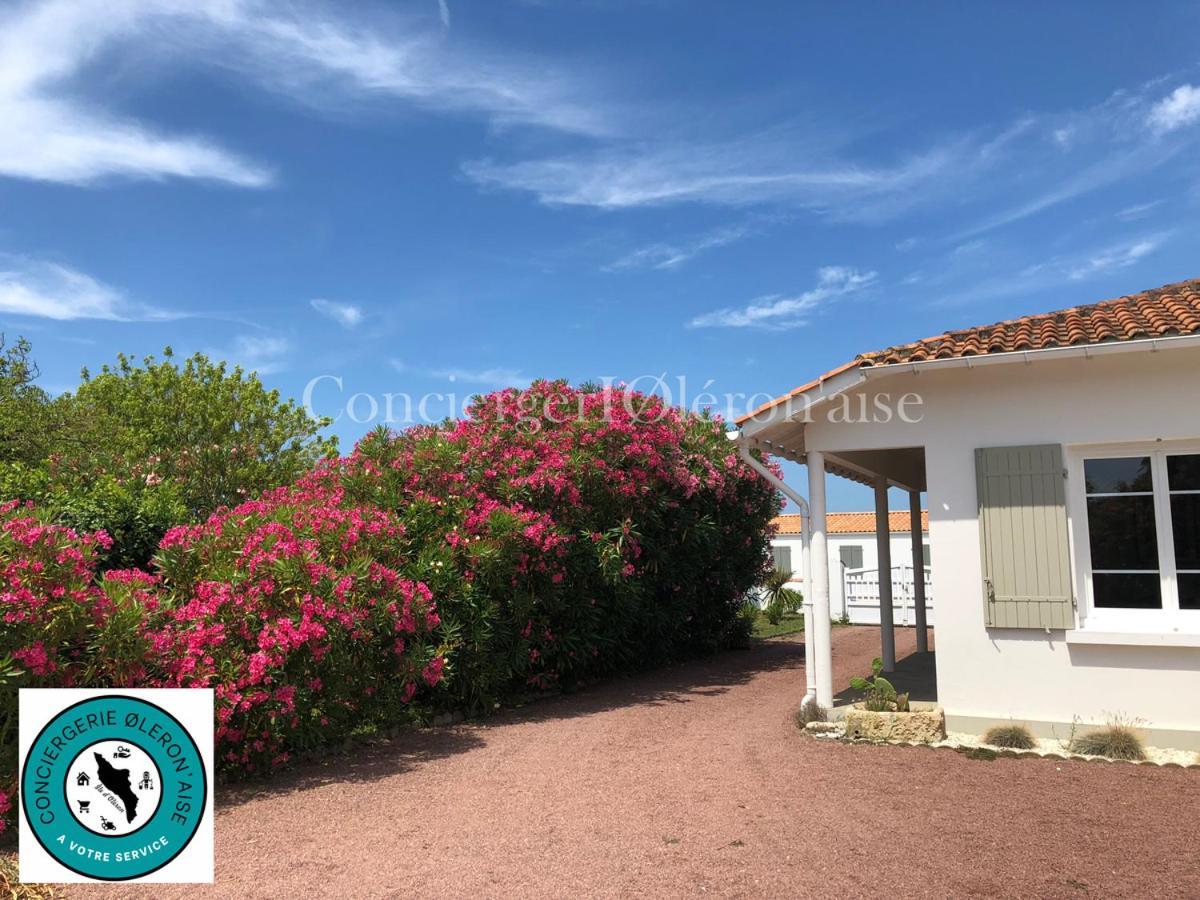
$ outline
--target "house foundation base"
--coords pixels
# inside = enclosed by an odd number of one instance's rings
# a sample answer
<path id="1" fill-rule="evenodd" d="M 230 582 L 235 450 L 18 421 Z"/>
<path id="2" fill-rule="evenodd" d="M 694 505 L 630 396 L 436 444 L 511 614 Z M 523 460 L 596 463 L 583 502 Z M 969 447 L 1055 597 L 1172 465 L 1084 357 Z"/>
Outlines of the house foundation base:
<path id="1" fill-rule="evenodd" d="M 1077 723 L 1007 717 L 996 717 L 954 714 L 947 712 L 945 718 L 946 731 L 980 735 L 995 725 L 1022 724 L 1027 725 L 1036 737 L 1063 740 L 1070 739 L 1073 729 L 1076 734 L 1105 725 L 1105 722 Z M 1136 728 L 1147 746 L 1163 748 L 1200 751 L 1200 730 L 1157 728 L 1148 725 Z"/>

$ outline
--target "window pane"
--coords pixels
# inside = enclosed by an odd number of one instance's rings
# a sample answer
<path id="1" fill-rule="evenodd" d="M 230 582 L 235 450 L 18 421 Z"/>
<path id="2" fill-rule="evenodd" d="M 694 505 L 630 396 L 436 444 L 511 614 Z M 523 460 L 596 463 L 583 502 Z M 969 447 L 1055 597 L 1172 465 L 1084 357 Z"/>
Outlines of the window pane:
<path id="1" fill-rule="evenodd" d="M 1108 608 L 1162 609 L 1160 577 L 1157 573 L 1147 574 L 1103 574 L 1093 574 L 1092 581 L 1095 608 Z"/>
<path id="2" fill-rule="evenodd" d="M 1200 574 L 1192 573 L 1185 574 L 1181 573 L 1178 577 L 1178 581 L 1180 608 L 1188 610 L 1200 610 Z"/>
<path id="3" fill-rule="evenodd" d="M 1102 493 L 1149 492 L 1153 490 L 1150 457 L 1132 457 L 1130 458 L 1098 459 L 1084 460 L 1086 492 L 1090 494 Z"/>
<path id="4" fill-rule="evenodd" d="M 863 567 L 863 548 L 859 546 L 844 546 L 839 550 L 840 560 L 845 567 L 851 569 L 858 569 Z"/>
<path id="5" fill-rule="evenodd" d="M 1148 496 L 1088 498 L 1088 521 L 1093 570 L 1158 570 L 1158 556 L 1153 497 Z"/>
<path id="6" fill-rule="evenodd" d="M 1174 541 L 1177 569 L 1200 569 L 1200 494 L 1184 494 L 1171 496 L 1172 528 Z"/>
<path id="7" fill-rule="evenodd" d="M 1190 455 L 1186 456 L 1170 456 L 1167 460 L 1169 489 L 1173 491 L 1186 490 L 1200 490 L 1200 455 Z"/>
<path id="8" fill-rule="evenodd" d="M 774 566 L 777 571 L 792 571 L 791 562 L 791 548 L 787 547 L 775 546 L 772 550 Z"/>

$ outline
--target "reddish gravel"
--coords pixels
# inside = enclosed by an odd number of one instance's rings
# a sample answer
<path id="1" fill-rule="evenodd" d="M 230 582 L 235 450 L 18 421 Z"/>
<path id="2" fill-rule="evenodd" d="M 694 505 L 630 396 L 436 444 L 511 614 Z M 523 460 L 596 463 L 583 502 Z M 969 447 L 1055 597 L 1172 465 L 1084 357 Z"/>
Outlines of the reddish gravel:
<path id="1" fill-rule="evenodd" d="M 804 687 L 802 644 L 786 640 L 590 689 L 575 696 L 546 701 L 489 722 L 412 734 L 355 756 L 293 772 L 264 788 L 226 789 L 218 795 L 215 887 L 120 886 L 71 890 L 71 896 L 302 897 L 696 896 L 1077 897 L 1200 897 L 1196 820 L 1200 802 L 1200 780 L 1195 771 L 1047 760 L 973 761 L 951 751 L 843 745 L 804 738 L 790 721 Z M 835 630 L 836 684 L 865 668 L 879 646 L 877 629 Z M 901 631 L 900 651 L 912 650 L 912 631 Z"/>

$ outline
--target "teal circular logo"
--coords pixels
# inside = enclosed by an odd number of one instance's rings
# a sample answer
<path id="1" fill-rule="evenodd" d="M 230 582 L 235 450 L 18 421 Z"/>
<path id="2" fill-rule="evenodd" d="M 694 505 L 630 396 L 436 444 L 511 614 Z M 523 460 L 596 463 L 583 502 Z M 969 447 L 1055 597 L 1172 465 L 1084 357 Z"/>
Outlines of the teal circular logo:
<path id="1" fill-rule="evenodd" d="M 79 702 L 59 712 L 36 737 L 26 757 L 21 780 L 22 807 L 31 831 L 46 852 L 68 869 L 89 878 L 111 881 L 129 880 L 149 874 L 168 864 L 184 850 L 199 828 L 207 800 L 208 778 L 198 746 L 182 724 L 165 710 L 144 700 L 122 695 L 106 695 Z"/>

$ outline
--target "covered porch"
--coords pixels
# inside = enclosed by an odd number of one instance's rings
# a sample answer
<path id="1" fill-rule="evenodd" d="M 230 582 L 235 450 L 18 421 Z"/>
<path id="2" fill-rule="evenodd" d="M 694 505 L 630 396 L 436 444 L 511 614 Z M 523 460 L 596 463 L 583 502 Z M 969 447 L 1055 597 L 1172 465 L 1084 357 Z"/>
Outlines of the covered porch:
<path id="1" fill-rule="evenodd" d="M 936 669 L 926 619 L 927 582 L 922 531 L 922 494 L 927 488 L 924 447 L 912 447 L 830 450 L 809 449 L 805 445 L 805 417 L 772 416 L 766 422 L 748 421 L 736 436 L 741 456 L 796 504 L 801 516 L 805 622 L 808 689 L 806 699 L 832 711 L 852 699 L 843 685 L 833 683 L 830 601 L 830 567 L 827 547 L 826 480 L 830 474 L 873 489 L 879 572 L 889 572 L 898 564 L 912 567 L 912 624 L 916 632 L 916 652 L 898 661 L 896 654 L 893 586 L 891 578 L 878 579 L 880 652 L 884 670 L 900 691 L 909 691 L 913 701 L 936 702 Z M 889 512 L 889 490 L 898 489 L 907 496 L 911 538 L 911 559 L 893 560 Z M 807 496 L 763 465 L 754 453 L 804 464 L 807 474 Z"/>

